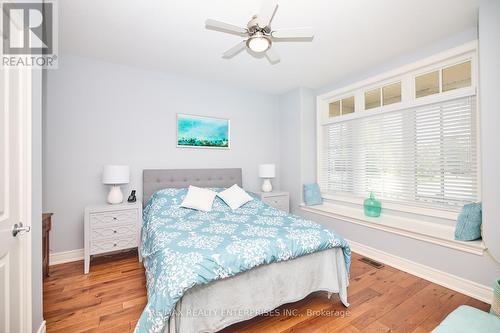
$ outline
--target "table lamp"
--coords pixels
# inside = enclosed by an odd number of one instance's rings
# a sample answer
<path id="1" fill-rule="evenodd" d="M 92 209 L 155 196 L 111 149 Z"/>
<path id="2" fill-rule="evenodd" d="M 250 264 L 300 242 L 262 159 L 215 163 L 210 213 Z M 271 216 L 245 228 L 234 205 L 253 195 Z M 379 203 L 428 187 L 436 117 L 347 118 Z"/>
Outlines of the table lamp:
<path id="1" fill-rule="evenodd" d="M 275 164 L 263 164 L 259 165 L 259 177 L 264 179 L 262 186 L 262 191 L 265 192 L 271 192 L 272 190 L 272 185 L 270 179 L 274 178 L 275 176 Z"/>
<path id="2" fill-rule="evenodd" d="M 107 202 L 110 204 L 119 204 L 123 202 L 123 195 L 121 190 L 120 185 L 129 183 L 130 169 L 128 165 L 105 165 L 103 169 L 102 182 L 104 184 L 111 185 L 109 193 L 107 197 Z"/>

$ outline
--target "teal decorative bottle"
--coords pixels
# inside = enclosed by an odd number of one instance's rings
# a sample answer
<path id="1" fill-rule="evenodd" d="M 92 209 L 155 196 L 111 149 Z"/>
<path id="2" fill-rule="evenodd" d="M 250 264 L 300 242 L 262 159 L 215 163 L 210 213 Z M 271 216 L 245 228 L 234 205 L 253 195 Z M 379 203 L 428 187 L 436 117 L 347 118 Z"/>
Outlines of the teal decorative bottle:
<path id="1" fill-rule="evenodd" d="M 381 202 L 378 200 L 376 200 L 375 195 L 371 191 L 370 196 L 370 197 L 364 200 L 364 212 L 366 216 L 373 217 L 379 217 L 381 212 Z"/>

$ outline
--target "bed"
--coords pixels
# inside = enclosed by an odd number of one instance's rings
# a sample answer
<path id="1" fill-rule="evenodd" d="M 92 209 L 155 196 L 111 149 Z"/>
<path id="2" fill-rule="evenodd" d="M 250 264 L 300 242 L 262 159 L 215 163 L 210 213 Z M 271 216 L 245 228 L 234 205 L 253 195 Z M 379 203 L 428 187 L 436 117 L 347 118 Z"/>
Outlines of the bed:
<path id="1" fill-rule="evenodd" d="M 220 198 L 215 198 L 213 212 L 205 213 L 178 207 L 186 193 L 189 185 L 211 188 L 217 191 L 235 184 L 242 186 L 241 169 L 177 169 L 173 170 L 143 170 L 143 183 L 144 218 L 140 250 L 146 270 L 148 294 L 148 303 L 136 327 L 136 332 L 176 333 L 181 332 L 215 332 L 233 324 L 273 310 L 283 304 L 300 300 L 316 290 L 338 294 L 344 305 L 348 307 L 347 294 L 350 254 L 349 246 L 341 237 L 317 224 L 282 212 L 264 204 L 255 195 L 253 200 L 235 211 L 231 211 Z"/>

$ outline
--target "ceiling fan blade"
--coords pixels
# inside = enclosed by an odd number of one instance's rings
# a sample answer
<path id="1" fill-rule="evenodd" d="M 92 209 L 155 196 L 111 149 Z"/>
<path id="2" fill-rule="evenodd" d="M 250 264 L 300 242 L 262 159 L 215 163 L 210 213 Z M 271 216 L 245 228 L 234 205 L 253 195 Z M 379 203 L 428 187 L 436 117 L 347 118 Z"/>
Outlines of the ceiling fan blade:
<path id="1" fill-rule="evenodd" d="M 219 21 L 211 19 L 206 19 L 205 24 L 207 28 L 221 31 L 230 33 L 234 33 L 240 35 L 246 35 L 248 31 L 244 28 L 239 27 L 234 25 Z"/>
<path id="2" fill-rule="evenodd" d="M 308 27 L 304 27 L 302 28 L 296 28 L 284 29 L 276 31 L 273 31 L 272 36 L 275 38 L 281 39 L 306 38 L 314 38 L 314 31 L 312 28 Z"/>
<path id="3" fill-rule="evenodd" d="M 223 58 L 231 58 L 246 48 L 246 40 L 244 40 L 223 53 Z"/>
<path id="4" fill-rule="evenodd" d="M 265 54 L 268 60 L 271 64 L 275 64 L 279 62 L 280 60 L 280 56 L 272 49 L 274 48 L 269 48 L 266 52 Z"/>
<path id="5" fill-rule="evenodd" d="M 271 22 L 275 14 L 278 7 L 278 5 L 277 0 L 263 0 L 260 12 L 258 15 L 257 20 L 259 27 L 263 28 L 267 27 L 271 25 Z"/>

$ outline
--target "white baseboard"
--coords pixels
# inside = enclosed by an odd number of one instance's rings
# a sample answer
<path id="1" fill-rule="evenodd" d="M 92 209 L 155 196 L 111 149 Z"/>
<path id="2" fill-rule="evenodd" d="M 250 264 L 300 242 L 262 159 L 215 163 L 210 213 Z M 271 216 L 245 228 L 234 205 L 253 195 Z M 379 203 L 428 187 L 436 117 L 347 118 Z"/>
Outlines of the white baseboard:
<path id="1" fill-rule="evenodd" d="M 491 304 L 493 296 L 493 289 L 489 287 L 436 269 L 401 257 L 396 256 L 356 242 L 348 240 L 352 251 L 396 268 L 400 270 L 411 274 L 440 285 L 490 304 Z"/>
<path id="2" fill-rule="evenodd" d="M 38 328 L 37 333 L 46 333 L 46 322 L 44 319 L 40 325 L 39 330 Z"/>
<path id="3" fill-rule="evenodd" d="M 58 264 L 82 260 L 84 259 L 84 249 L 75 249 L 77 250 L 73 250 L 61 252 L 49 253 L 49 264 L 50 266 Z"/>

